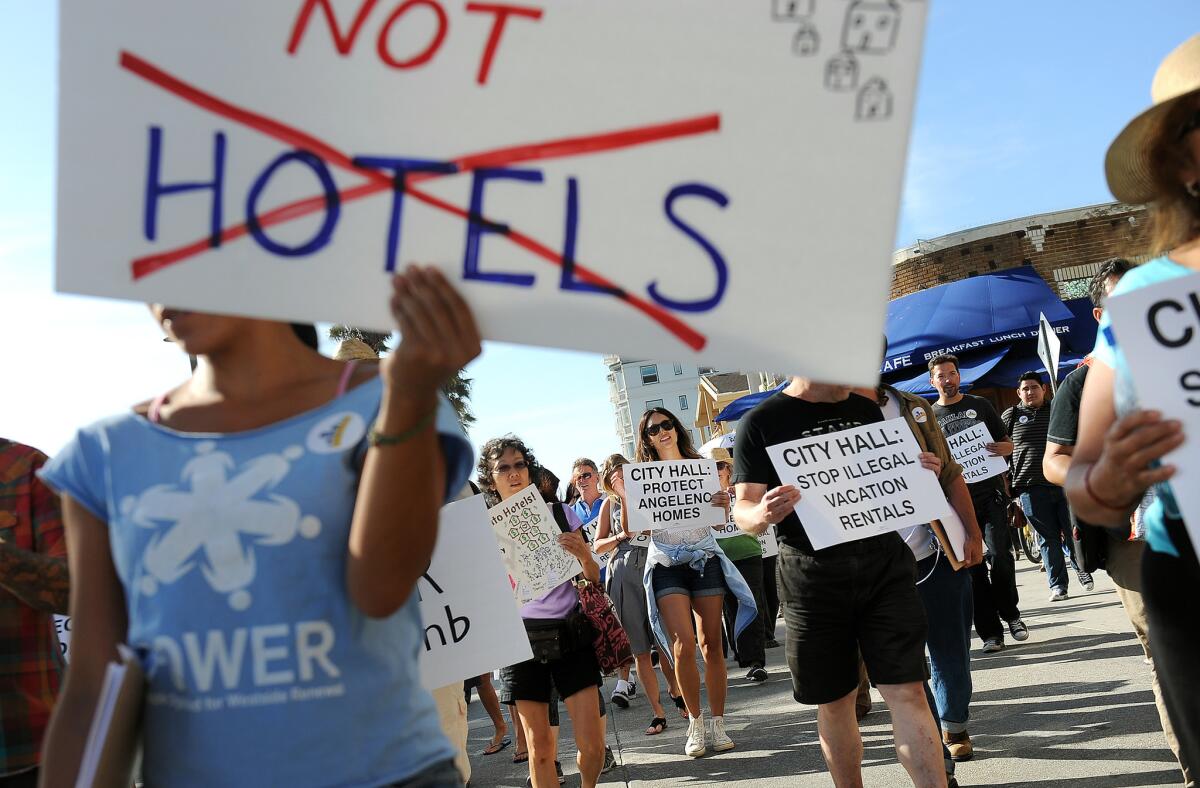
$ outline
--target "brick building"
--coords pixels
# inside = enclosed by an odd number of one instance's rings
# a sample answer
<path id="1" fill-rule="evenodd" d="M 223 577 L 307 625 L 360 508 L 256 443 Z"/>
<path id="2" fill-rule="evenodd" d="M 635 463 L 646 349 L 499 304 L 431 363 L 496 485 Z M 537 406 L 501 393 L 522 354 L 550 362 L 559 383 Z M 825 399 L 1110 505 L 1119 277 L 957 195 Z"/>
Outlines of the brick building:
<path id="1" fill-rule="evenodd" d="M 988 225 L 950 234 L 895 251 L 893 259 L 894 273 L 891 294 L 893 298 L 984 273 L 1024 265 L 1032 266 L 1063 300 L 1087 296 L 1087 282 L 1103 260 L 1117 255 L 1137 262 L 1146 258 L 1147 216 L 1144 207 L 1110 203 L 1031 216 Z"/>

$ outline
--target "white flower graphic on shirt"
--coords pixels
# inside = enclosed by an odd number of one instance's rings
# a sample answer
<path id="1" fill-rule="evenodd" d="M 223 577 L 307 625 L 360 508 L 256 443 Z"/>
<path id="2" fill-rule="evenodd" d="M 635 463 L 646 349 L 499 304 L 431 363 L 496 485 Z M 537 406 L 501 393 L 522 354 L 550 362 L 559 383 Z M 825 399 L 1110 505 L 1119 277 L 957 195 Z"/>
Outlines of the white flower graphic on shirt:
<path id="1" fill-rule="evenodd" d="M 162 585 L 175 582 L 198 566 L 211 589 L 225 596 L 234 610 L 246 610 L 253 600 L 248 589 L 256 576 L 256 548 L 288 544 L 298 535 L 311 539 L 319 534 L 322 526 L 317 516 L 303 515 L 296 501 L 269 491 L 286 477 L 293 462 L 305 454 L 300 446 L 291 446 L 276 454 L 266 454 L 249 460 L 239 468 L 229 454 L 216 450 L 216 442 L 202 441 L 195 446 L 196 456 L 181 470 L 181 485 L 155 485 L 137 496 L 127 496 L 121 503 L 121 511 L 136 525 L 158 531 L 144 550 L 138 587 L 145 595 L 154 595 Z"/>

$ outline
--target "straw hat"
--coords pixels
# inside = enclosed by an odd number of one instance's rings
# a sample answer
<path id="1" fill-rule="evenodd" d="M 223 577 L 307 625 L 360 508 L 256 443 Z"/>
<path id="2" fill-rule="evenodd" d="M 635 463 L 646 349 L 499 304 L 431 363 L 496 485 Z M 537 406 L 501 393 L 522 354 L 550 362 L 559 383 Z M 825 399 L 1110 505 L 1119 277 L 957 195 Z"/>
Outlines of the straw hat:
<path id="1" fill-rule="evenodd" d="M 356 338 L 350 338 L 341 342 L 334 357 L 337 361 L 361 361 L 374 360 L 378 359 L 378 355 L 371 347 L 361 340 Z"/>
<path id="2" fill-rule="evenodd" d="M 1110 190 L 1119 200 L 1129 203 L 1148 203 L 1157 196 L 1150 169 L 1149 155 L 1160 120 L 1175 107 L 1178 102 L 1195 96 L 1200 90 L 1200 33 L 1187 40 L 1168 55 L 1159 66 L 1151 87 L 1153 106 L 1132 120 L 1121 132 L 1110 146 L 1106 156 L 1105 167 L 1107 180 Z"/>

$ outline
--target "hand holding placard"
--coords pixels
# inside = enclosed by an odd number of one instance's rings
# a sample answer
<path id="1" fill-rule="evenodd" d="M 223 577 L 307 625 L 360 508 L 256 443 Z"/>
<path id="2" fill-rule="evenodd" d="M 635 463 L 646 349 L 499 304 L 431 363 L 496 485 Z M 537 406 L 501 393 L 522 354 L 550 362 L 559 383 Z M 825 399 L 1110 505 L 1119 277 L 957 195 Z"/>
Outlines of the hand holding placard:
<path id="1" fill-rule="evenodd" d="M 767 451 L 781 480 L 799 487 L 800 495 L 795 510 L 815 550 L 943 518 L 950 509 L 936 476 L 919 463 L 920 449 L 903 417 L 887 421 L 768 447 Z"/>

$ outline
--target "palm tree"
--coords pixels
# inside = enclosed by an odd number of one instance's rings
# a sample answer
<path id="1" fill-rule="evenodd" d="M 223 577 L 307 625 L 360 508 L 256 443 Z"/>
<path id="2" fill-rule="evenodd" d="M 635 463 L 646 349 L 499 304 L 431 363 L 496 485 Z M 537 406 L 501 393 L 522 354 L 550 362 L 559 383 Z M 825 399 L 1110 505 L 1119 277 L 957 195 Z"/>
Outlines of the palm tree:
<path id="1" fill-rule="evenodd" d="M 477 421 L 470 408 L 470 397 L 473 380 L 465 375 L 464 370 L 459 370 L 443 387 L 443 391 L 454 408 L 460 424 L 464 431 Z M 335 324 L 329 330 L 330 338 L 339 342 L 356 339 L 365 343 L 379 356 L 389 351 L 388 342 L 390 334 L 367 331 L 347 325 Z"/>

